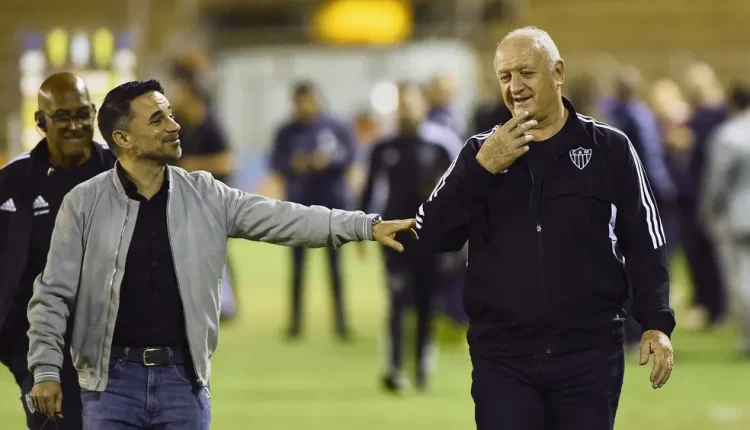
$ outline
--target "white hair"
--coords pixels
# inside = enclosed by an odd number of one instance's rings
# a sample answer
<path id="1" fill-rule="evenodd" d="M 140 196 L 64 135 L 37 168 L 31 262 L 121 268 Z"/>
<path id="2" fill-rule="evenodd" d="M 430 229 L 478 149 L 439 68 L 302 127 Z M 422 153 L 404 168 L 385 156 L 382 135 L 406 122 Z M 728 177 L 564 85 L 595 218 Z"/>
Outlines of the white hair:
<path id="1" fill-rule="evenodd" d="M 496 50 L 495 59 L 497 62 L 497 53 L 504 42 L 510 39 L 518 39 L 522 38 L 527 39 L 531 39 L 533 47 L 545 53 L 548 58 L 551 71 L 557 62 L 561 60 L 561 57 L 558 48 L 548 33 L 545 31 L 533 26 L 528 26 L 516 29 L 507 34 L 498 45 Z"/>

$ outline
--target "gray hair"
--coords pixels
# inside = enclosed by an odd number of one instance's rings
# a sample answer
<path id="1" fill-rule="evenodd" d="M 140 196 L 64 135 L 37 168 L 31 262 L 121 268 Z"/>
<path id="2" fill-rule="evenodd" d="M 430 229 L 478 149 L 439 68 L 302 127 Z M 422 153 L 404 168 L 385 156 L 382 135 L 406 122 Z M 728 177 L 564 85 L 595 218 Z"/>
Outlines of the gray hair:
<path id="1" fill-rule="evenodd" d="M 552 70 L 557 62 L 561 60 L 561 57 L 558 48 L 548 33 L 545 31 L 533 26 L 528 26 L 516 29 L 507 34 L 497 46 L 495 56 L 495 63 L 497 60 L 497 53 L 504 42 L 510 39 L 515 39 L 524 38 L 531 39 L 533 47 L 545 53 L 548 58 L 550 69 Z"/>

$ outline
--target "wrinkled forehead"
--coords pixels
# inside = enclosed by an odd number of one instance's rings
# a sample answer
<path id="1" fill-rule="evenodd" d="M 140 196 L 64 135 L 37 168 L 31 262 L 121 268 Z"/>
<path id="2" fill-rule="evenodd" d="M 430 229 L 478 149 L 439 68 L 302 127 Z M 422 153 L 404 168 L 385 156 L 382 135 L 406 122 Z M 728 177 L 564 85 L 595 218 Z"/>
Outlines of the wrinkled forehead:
<path id="1" fill-rule="evenodd" d="M 497 73 L 515 70 L 527 67 L 534 67 L 538 66 L 544 62 L 546 54 L 534 44 L 531 39 L 522 38 L 507 40 L 500 45 L 496 51 L 494 63 Z"/>

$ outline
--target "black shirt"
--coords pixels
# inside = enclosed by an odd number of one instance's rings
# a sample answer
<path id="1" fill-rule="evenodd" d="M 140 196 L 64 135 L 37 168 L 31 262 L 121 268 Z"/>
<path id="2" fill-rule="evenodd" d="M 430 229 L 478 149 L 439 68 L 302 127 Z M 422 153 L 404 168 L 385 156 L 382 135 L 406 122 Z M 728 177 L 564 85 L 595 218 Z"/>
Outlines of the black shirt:
<path id="1" fill-rule="evenodd" d="M 116 170 L 129 198 L 138 201 L 140 205 L 134 230 L 127 256 L 123 280 L 120 289 L 120 302 L 112 344 L 121 347 L 168 347 L 181 348 L 184 354 L 188 353 L 183 306 L 178 286 L 168 232 L 167 217 L 167 206 L 169 190 L 169 183 L 166 175 L 159 191 L 149 200 L 139 194 L 136 185 L 128 179 L 122 167 L 117 163 Z"/>
<path id="2" fill-rule="evenodd" d="M 3 327 L 3 337 L 9 336 L 23 338 L 27 342 L 26 337 L 29 326 L 26 311 L 33 292 L 33 284 L 36 278 L 45 268 L 56 217 L 64 197 L 72 188 L 105 170 L 102 160 L 92 153 L 89 159 L 79 166 L 67 169 L 55 168 L 49 163 L 49 153 L 45 145 L 39 154 L 39 172 L 45 171 L 46 175 L 35 177 L 35 183 L 29 185 L 33 188 L 33 218 L 28 257 L 19 286 L 15 293 L 9 315 Z"/>

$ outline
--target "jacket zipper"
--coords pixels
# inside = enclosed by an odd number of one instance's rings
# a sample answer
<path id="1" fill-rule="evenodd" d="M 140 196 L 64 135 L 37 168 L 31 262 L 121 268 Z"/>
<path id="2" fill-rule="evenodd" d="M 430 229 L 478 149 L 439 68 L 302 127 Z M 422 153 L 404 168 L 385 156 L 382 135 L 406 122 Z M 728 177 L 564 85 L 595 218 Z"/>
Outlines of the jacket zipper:
<path id="1" fill-rule="evenodd" d="M 204 383 L 201 376 L 198 376 L 198 370 L 196 367 L 197 360 L 192 351 L 192 346 L 190 341 L 188 320 L 187 322 L 187 313 L 184 311 L 185 303 L 184 297 L 177 273 L 176 267 L 176 262 L 174 258 L 174 247 L 171 238 L 171 231 L 169 221 L 171 194 L 171 185 L 168 191 L 167 208 L 167 230 L 170 247 L 170 252 L 172 257 L 173 265 L 175 268 L 175 276 L 179 292 L 183 307 L 183 316 L 185 324 L 185 331 L 188 342 L 188 351 L 193 363 L 193 368 L 198 378 L 197 382 L 200 387 L 204 387 Z M 168 173 L 168 171 L 165 171 L 165 180 Z M 168 165 L 165 169 L 169 169 Z"/>
<path id="2" fill-rule="evenodd" d="M 543 257 L 543 242 L 542 237 L 543 211 L 544 202 L 543 193 L 544 181 L 549 175 L 550 171 L 556 162 L 562 155 L 558 154 L 547 167 L 547 171 L 540 185 L 540 197 L 537 228 L 537 237 L 539 253 L 540 271 L 540 276 L 543 287 L 544 284 Z M 548 338 L 545 349 L 546 354 L 552 354 L 551 342 Z M 548 304 L 548 294 L 542 294 L 542 298 L 543 306 L 546 308 Z"/>
<path id="3" fill-rule="evenodd" d="M 538 260 L 539 266 L 538 270 L 539 276 L 539 290 L 543 301 L 546 296 L 543 292 L 544 288 L 543 263 L 542 232 L 542 214 L 541 205 L 543 204 L 542 193 L 542 189 L 544 181 L 542 179 L 542 183 L 540 187 L 540 207 L 537 213 L 536 226 L 536 231 L 538 255 Z M 526 168 L 531 178 L 531 191 L 529 197 L 528 208 L 530 214 L 534 214 L 533 207 L 533 201 L 535 180 L 532 169 L 526 163 Z M 545 349 L 545 353 L 550 354 L 552 350 L 548 342 Z"/>
<path id="4" fill-rule="evenodd" d="M 129 212 L 130 200 L 128 197 L 126 205 L 126 213 L 125 220 L 122 227 L 118 243 L 115 254 L 114 263 L 114 267 L 111 279 L 109 285 L 109 303 L 112 303 L 113 286 L 114 282 L 117 272 L 117 263 L 119 256 L 119 252 L 122 242 L 124 235 L 125 230 L 127 226 L 129 218 Z M 105 348 L 104 345 L 106 340 L 106 336 L 103 336 L 101 346 L 101 351 L 103 352 Z M 106 321 L 109 321 L 110 317 L 110 307 L 108 307 Z M 108 365 L 102 359 L 102 366 Z M 102 358 L 104 355 L 102 352 Z"/>

